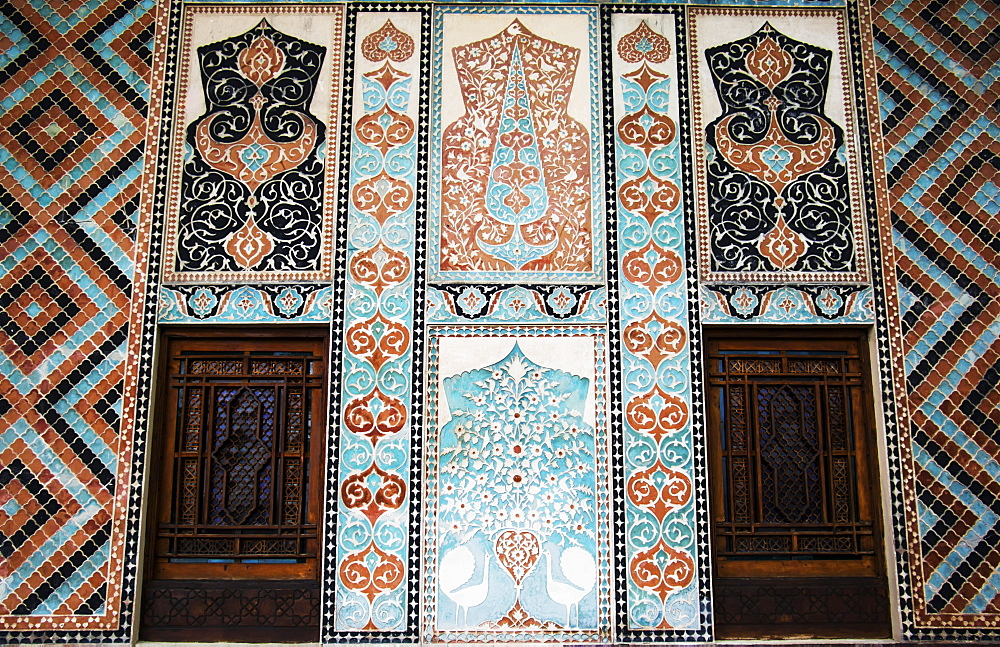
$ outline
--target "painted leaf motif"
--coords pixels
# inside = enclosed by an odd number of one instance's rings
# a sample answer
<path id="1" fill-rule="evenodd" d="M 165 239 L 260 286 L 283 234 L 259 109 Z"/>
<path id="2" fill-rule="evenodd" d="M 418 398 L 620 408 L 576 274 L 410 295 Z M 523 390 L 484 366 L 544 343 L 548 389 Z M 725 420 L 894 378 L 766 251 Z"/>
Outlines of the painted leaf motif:
<path id="1" fill-rule="evenodd" d="M 409 258 L 401 252 L 390 247 L 380 240 L 376 246 L 352 257 L 350 264 L 351 277 L 360 284 L 372 287 L 380 295 L 385 288 L 401 284 L 406 280 L 410 273 L 411 264 Z"/>
<path id="2" fill-rule="evenodd" d="M 637 63 L 643 61 L 648 61 L 652 63 L 663 63 L 670 57 L 670 45 L 667 38 L 652 30 L 644 20 L 634 30 L 620 39 L 617 47 L 618 55 L 627 63 Z"/>

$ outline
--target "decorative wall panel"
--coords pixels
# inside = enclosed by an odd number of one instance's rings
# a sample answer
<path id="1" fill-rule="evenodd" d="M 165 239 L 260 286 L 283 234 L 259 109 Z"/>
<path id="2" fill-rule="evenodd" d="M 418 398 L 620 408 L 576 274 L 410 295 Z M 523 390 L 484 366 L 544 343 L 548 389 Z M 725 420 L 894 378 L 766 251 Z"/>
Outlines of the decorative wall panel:
<path id="1" fill-rule="evenodd" d="M 328 548 L 325 637 L 338 632 L 400 632 L 412 628 L 418 574 L 408 566 L 418 548 L 410 533 L 411 475 L 411 449 L 418 423 L 410 399 L 419 390 L 412 373 L 415 310 L 414 285 L 421 268 L 415 266 L 418 224 L 417 199 L 419 144 L 418 136 L 422 26 L 421 13 L 359 13 L 355 15 L 349 187 L 347 191 L 346 289 L 343 314 L 343 339 L 339 397 L 340 405 L 335 418 L 338 460 L 332 463 L 329 477 L 337 498 L 327 503 L 326 529 L 334 543 Z"/>
<path id="2" fill-rule="evenodd" d="M 269 7 L 269 13 L 235 6 L 208 7 L 191 4 L 184 11 L 183 43 L 180 48 L 178 105 L 180 122 L 173 135 L 172 163 L 174 168 L 167 230 L 169 263 L 165 265 L 164 280 L 189 282 L 315 280 L 329 277 L 334 184 L 336 169 L 336 136 L 339 117 L 342 39 L 342 7 Z"/>
<path id="3" fill-rule="evenodd" d="M 610 634 L 610 574 L 606 351 L 605 328 L 560 327 L 431 327 L 428 351 L 428 415 L 425 502 L 425 640 L 436 642 L 552 641 L 593 642 L 607 640 Z"/>
<path id="4" fill-rule="evenodd" d="M 441 6 L 435 12 L 432 142 L 431 213 L 429 240 L 430 280 L 455 282 L 594 283 L 603 279 L 603 183 L 596 12 L 592 9 L 556 7 L 510 11 Z M 461 102 L 443 98 L 462 97 Z"/>
<path id="5" fill-rule="evenodd" d="M 700 270 L 702 281 L 865 281 L 868 274 L 860 194 L 855 119 L 848 81 L 851 75 L 844 12 L 750 11 L 734 9 L 691 10 L 691 53 L 698 188 Z"/>
<path id="6" fill-rule="evenodd" d="M 621 345 L 622 349 L 621 400 L 624 404 L 625 532 L 617 548 L 625 554 L 627 628 L 665 636 L 669 632 L 700 629 L 708 620 L 702 613 L 701 600 L 709 597 L 698 577 L 698 534 L 695 510 L 695 430 L 699 425 L 692 418 L 691 366 L 693 361 L 690 337 L 686 232 L 682 194 L 683 174 L 679 124 L 677 16 L 667 13 L 656 15 L 615 15 L 612 22 L 618 222 Z"/>

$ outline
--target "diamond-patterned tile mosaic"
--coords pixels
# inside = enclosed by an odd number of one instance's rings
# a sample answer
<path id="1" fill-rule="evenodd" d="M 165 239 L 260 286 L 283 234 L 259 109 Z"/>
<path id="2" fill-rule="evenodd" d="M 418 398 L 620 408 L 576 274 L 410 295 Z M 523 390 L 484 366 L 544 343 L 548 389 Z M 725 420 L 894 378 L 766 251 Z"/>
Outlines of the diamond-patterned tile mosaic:
<path id="1" fill-rule="evenodd" d="M 126 353 L 134 252 L 152 27 L 152 3 L 108 1 L 83 3 L 0 3 L 0 242 L 0 473 L 0 622 L 5 630 L 57 630 L 88 639 L 123 639 L 128 628 L 134 572 L 122 560 L 135 547 L 126 548 L 131 444 L 127 412 L 133 404 L 126 385 Z"/>

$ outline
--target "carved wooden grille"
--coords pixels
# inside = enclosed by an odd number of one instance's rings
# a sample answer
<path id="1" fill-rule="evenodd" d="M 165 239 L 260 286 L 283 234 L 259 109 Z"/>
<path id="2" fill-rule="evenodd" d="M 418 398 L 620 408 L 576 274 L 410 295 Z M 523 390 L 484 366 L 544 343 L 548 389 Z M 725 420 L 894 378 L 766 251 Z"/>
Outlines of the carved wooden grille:
<path id="1" fill-rule="evenodd" d="M 321 356 L 308 350 L 204 350 L 177 342 L 172 349 L 170 383 L 174 437 L 168 439 L 164 468 L 171 491 L 161 496 L 160 522 L 156 534 L 156 559 L 170 563 L 299 563 L 315 558 L 317 551 L 317 520 L 308 507 L 312 461 L 310 425 L 323 378 Z M 275 342 L 291 348 L 294 343 Z"/>
<path id="2" fill-rule="evenodd" d="M 860 487 L 865 487 L 867 471 L 857 461 L 863 461 L 862 415 L 863 387 L 862 361 L 856 340 L 801 340 L 796 343 L 753 343 L 731 340 L 715 340 L 709 344 L 710 399 L 713 411 L 713 445 L 716 467 L 715 535 L 717 556 L 727 560 L 763 560 L 857 559 L 875 554 L 875 531 L 871 513 L 859 503 Z"/>

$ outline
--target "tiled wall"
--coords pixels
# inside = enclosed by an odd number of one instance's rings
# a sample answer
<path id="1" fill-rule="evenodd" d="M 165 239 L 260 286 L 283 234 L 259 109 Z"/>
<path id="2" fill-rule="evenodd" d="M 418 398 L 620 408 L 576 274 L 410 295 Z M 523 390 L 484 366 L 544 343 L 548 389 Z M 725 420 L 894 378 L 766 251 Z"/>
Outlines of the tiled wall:
<path id="1" fill-rule="evenodd" d="M 873 21 L 881 132 L 874 151 L 884 157 L 890 219 L 882 233 L 887 249 L 885 278 L 890 296 L 888 326 L 898 407 L 902 501 L 897 494 L 892 514 L 903 522 L 901 593 L 908 596 L 904 614 L 908 637 L 961 636 L 965 627 L 997 627 L 1000 620 L 997 543 L 1000 484 L 998 435 L 1000 299 L 996 234 L 1000 202 L 997 154 L 1000 135 L 1000 53 L 997 48 L 1000 10 L 995 2 L 942 3 L 914 1 L 879 5 Z"/>
<path id="2" fill-rule="evenodd" d="M 703 454 L 699 332 L 701 323 L 875 323 L 889 456 L 888 475 L 904 638 L 995 638 L 1000 615 L 999 244 L 1000 7 L 985 0 L 884 2 L 870 7 L 808 2 L 808 12 L 729 9 L 649 5 L 283 5 L 108 2 L 79 6 L 57 1 L 0 4 L 0 446 L 0 616 L 11 641 L 129 641 L 136 595 L 138 525 L 155 328 L 158 323 L 332 322 L 335 352 L 329 478 L 323 639 L 491 640 L 501 636 L 572 641 L 711 639 Z M 706 208 L 725 165 L 703 166 L 706 128 L 719 117 L 703 50 L 753 36 L 766 20 L 777 32 L 835 52 L 828 87 L 844 108 L 828 118 L 846 131 L 842 180 L 849 189 L 841 239 L 853 243 L 851 261 L 806 262 L 815 249 L 777 225 L 766 235 L 803 251 L 770 258 L 794 275 L 711 264 Z M 288 243 L 257 206 L 258 225 L 239 215 L 226 240 L 269 242 L 229 250 L 234 261 L 199 262 L 228 244 L 184 239 L 184 215 L 199 207 L 184 191 L 206 168 L 185 167 L 184 130 L 203 114 L 194 49 L 249 32 L 267 15 L 269 28 L 324 47 L 307 112 L 327 129 L 309 175 L 317 188 L 315 259 L 278 259 Z M 523 183 L 521 189 L 547 192 L 552 207 L 544 215 L 484 206 L 497 228 L 524 221 L 557 228 L 561 247 L 543 250 L 539 239 L 492 247 L 486 229 L 473 252 L 460 249 L 466 207 L 449 191 L 504 163 L 461 156 L 475 145 L 476 110 L 515 114 L 518 88 L 497 84 L 497 103 L 461 108 L 450 97 L 469 94 L 483 50 L 513 70 L 555 69 L 551 87 L 573 97 L 535 110 L 578 138 L 565 142 L 560 189 Z M 526 412 L 564 421 L 542 436 L 567 438 L 545 478 L 573 480 L 593 509 L 565 513 L 568 531 L 545 530 L 546 508 L 517 507 L 514 487 L 539 439 L 472 447 L 477 411 L 505 382 L 532 381 L 538 395 L 576 394 Z M 501 533 L 489 505 L 463 512 L 451 491 L 488 472 L 468 467 L 484 447 L 505 456 L 479 493 L 506 498 L 502 510 L 524 515 L 513 534 Z M 561 556 L 594 581 L 574 609 L 520 593 L 528 577 L 540 587 Z M 442 576 L 471 564 L 470 580 L 493 576 L 495 601 L 469 610 Z M 385 483 L 402 483 L 400 493 L 364 509 L 340 493 L 357 481 L 377 494 Z M 675 485 L 661 501 L 628 495 L 637 482 Z M 570 223 L 551 216 L 578 193 L 573 213 L 589 214 Z M 543 133 L 523 131 L 528 148 L 547 151 Z M 274 178 L 265 174 L 241 184 L 248 197 Z M 368 583 L 342 576 L 381 569 Z"/>

